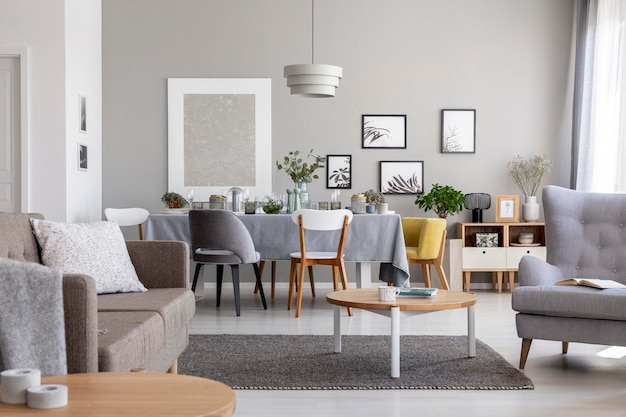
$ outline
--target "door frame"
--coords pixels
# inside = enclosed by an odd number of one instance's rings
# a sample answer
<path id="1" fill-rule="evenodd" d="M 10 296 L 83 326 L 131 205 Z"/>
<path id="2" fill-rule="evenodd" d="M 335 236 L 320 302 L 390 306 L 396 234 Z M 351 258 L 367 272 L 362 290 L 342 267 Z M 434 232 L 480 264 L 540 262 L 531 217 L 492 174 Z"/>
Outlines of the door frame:
<path id="1" fill-rule="evenodd" d="M 21 190 L 20 211 L 25 212 L 30 212 L 30 202 L 29 193 L 30 189 L 29 164 L 30 135 L 29 122 L 30 118 L 29 111 L 29 91 L 30 81 L 29 77 L 30 73 L 29 66 L 29 47 L 4 47 L 0 46 L 0 57 L 14 58 L 18 58 L 20 69 L 20 127 L 21 131 L 20 136 L 20 162 L 21 166 L 20 175 L 20 188 Z"/>

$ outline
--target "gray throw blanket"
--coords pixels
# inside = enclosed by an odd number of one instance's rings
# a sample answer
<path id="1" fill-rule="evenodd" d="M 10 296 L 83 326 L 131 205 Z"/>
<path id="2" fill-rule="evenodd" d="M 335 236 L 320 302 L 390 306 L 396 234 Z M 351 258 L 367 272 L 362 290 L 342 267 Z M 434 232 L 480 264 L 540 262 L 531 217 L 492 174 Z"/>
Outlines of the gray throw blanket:
<path id="1" fill-rule="evenodd" d="M 60 270 L 50 268 L 34 263 L 16 261 L 0 257 L 0 370 L 20 368 L 35 368 L 41 370 L 42 375 L 62 375 L 67 373 L 62 284 L 62 274 Z"/>

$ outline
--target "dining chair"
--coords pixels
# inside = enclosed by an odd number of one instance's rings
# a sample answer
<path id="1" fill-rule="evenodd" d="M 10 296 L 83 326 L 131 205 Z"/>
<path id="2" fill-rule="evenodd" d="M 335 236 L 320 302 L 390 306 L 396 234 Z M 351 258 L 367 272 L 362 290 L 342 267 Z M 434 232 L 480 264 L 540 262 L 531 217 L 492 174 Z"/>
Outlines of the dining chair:
<path id="1" fill-rule="evenodd" d="M 115 221 L 120 227 L 131 226 L 138 226 L 139 240 L 143 240 L 143 232 L 142 225 L 148 218 L 150 214 L 148 210 L 141 208 L 106 208 L 104 212 L 106 221 Z"/>
<path id="2" fill-rule="evenodd" d="M 275 285 L 276 281 L 277 261 L 275 260 L 271 260 L 271 298 L 274 299 L 275 297 Z M 311 284 L 311 288 L 312 296 L 315 297 L 314 279 L 312 266 L 309 266 L 309 276 Z M 259 268 L 261 277 L 263 276 L 264 269 L 266 261 L 267 260 L 261 259 L 259 264 Z M 258 293 L 258 285 L 255 284 L 254 291 L 255 294 Z M 297 292 L 297 285 L 296 290 Z"/>
<path id="3" fill-rule="evenodd" d="M 264 310 L 268 309 L 261 281 L 259 268 L 260 254 L 256 251 L 251 237 L 245 225 L 229 210 L 212 210 L 189 210 L 189 218 L 190 236 L 193 259 L 196 264 L 192 286 L 192 291 L 195 291 L 199 274 L 203 265 L 216 265 L 217 273 L 217 290 L 216 307 L 220 307 L 223 272 L 225 265 L 230 265 L 231 269 L 235 300 L 236 314 L 240 317 L 240 299 L 239 264 L 252 264 Z"/>
<path id="4" fill-rule="evenodd" d="M 299 318 L 301 309 L 305 269 L 309 268 L 312 288 L 314 284 L 312 272 L 313 265 L 328 265 L 332 267 L 333 285 L 335 292 L 338 288 L 337 271 L 341 278 L 343 290 L 347 289 L 347 280 L 344 259 L 344 251 L 349 223 L 353 220 L 353 213 L 349 210 L 321 210 L 301 209 L 292 212 L 292 221 L 298 225 L 300 245 L 300 251 L 290 253 L 291 258 L 288 306 L 288 310 L 291 310 L 294 291 L 298 287 L 295 316 Z M 335 235 L 340 230 L 335 251 L 307 251 L 307 232 L 321 232 Z M 300 264 L 300 274 L 297 273 L 297 264 Z M 348 308 L 349 315 L 352 315 L 352 309 Z M 328 236 L 323 240 L 328 243 Z"/>
<path id="5" fill-rule="evenodd" d="M 443 267 L 443 261 L 445 244 L 447 233 L 446 227 L 447 223 L 445 219 L 431 218 L 405 217 L 402 220 L 402 224 L 406 248 L 406 253 L 409 266 L 413 264 L 421 264 L 426 288 L 431 286 L 430 273 L 430 264 L 434 265 L 439 276 L 443 289 L 449 290 L 448 282 Z"/>

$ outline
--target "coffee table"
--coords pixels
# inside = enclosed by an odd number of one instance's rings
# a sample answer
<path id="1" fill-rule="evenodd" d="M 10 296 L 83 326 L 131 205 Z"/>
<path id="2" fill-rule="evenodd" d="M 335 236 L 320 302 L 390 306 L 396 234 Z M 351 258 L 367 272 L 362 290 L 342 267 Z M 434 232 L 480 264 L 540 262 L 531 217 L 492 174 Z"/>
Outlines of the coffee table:
<path id="1" fill-rule="evenodd" d="M 44 410 L 30 409 L 25 404 L 15 405 L 0 403 L 0 415 L 21 416 L 79 416 L 83 417 L 102 416 L 205 416 L 225 417 L 230 416 L 235 412 L 235 392 L 224 383 L 197 377 L 160 373 L 136 372 L 105 372 L 46 377 L 42 378 L 42 384 L 62 384 L 68 386 L 68 405 L 60 408 Z"/>
<path id="2" fill-rule="evenodd" d="M 468 326 L 468 357 L 472 358 L 476 356 L 474 307 L 477 300 L 475 294 L 455 291 L 438 290 L 438 294 L 433 297 L 399 297 L 394 301 L 378 301 L 378 288 L 360 288 L 327 293 L 326 301 L 334 305 L 334 348 L 336 353 L 341 353 L 341 307 L 352 307 L 366 310 L 389 317 L 391 321 L 391 378 L 400 378 L 400 322 L 402 318 L 431 312 L 461 308 L 467 308 Z"/>

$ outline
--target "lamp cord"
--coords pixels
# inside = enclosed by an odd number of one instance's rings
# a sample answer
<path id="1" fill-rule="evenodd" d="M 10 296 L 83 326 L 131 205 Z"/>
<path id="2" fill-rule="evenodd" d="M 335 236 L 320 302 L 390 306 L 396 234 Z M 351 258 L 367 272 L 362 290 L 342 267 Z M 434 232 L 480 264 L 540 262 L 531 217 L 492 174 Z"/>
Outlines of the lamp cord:
<path id="1" fill-rule="evenodd" d="M 314 6 L 315 0 L 312 0 L 311 3 L 312 4 L 311 9 L 312 10 L 311 13 L 312 17 L 311 21 L 312 21 L 311 27 L 311 31 L 312 35 L 311 38 L 312 42 L 312 46 L 311 51 L 312 55 L 311 60 L 313 65 L 314 63 Z"/>

